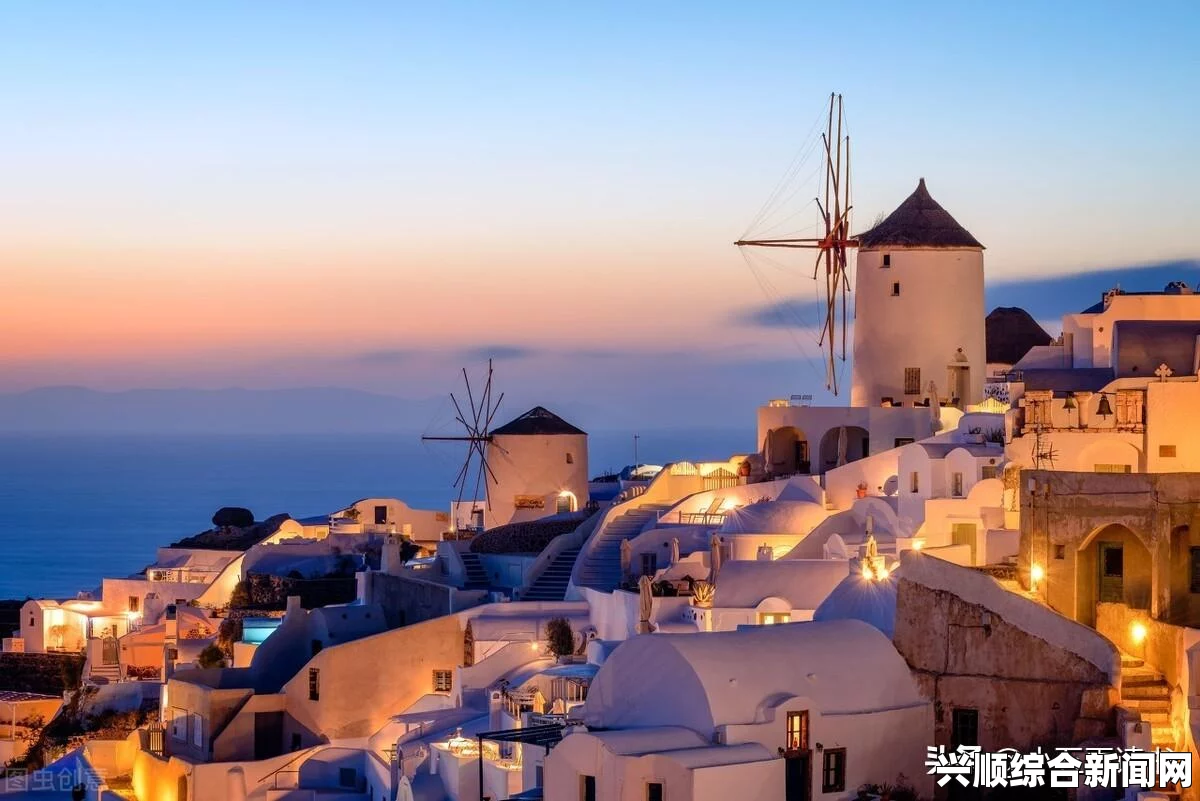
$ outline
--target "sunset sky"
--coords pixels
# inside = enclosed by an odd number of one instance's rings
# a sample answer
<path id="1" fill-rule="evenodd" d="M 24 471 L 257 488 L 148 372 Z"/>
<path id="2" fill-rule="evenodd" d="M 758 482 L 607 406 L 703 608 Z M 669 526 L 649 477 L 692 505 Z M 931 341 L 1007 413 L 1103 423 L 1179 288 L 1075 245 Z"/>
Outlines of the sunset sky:
<path id="1" fill-rule="evenodd" d="M 584 392 L 649 404 L 724 395 L 747 409 L 771 396 L 812 390 L 817 378 L 805 334 L 753 323 L 755 310 L 769 302 L 732 242 L 741 235 L 809 134 L 831 89 L 847 98 L 858 229 L 896 205 L 925 177 L 932 194 L 987 246 L 986 267 L 992 283 L 1199 257 L 1200 6 L 1193 2 L 1137 4 L 486 3 L 314 2 L 97 3 L 14 0 L 0 8 L 0 392 L 67 383 L 97 388 L 346 386 L 413 397 L 451 390 L 457 368 L 497 355 L 507 381 L 532 398 L 558 399 Z M 781 295 L 812 296 L 800 269 L 773 276 Z"/>

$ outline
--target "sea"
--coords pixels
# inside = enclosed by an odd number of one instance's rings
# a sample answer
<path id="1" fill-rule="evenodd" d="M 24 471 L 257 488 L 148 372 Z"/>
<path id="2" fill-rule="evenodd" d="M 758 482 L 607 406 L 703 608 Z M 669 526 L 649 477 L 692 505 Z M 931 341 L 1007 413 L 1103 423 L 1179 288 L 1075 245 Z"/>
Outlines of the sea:
<path id="1" fill-rule="evenodd" d="M 259 520 L 280 512 L 299 517 L 328 514 L 364 497 L 397 497 L 418 508 L 445 509 L 458 495 L 452 484 L 466 453 L 460 443 L 422 443 L 419 433 L 390 433 L 374 435 L 136 435 L 122 434 L 0 435 L 0 599 L 71 598 L 81 591 L 97 589 L 102 578 L 136 574 L 153 562 L 156 548 L 211 527 L 211 514 L 224 505 L 251 509 Z M 636 442 L 638 463 L 661 464 L 671 461 L 717 459 L 754 449 L 754 430 L 701 430 L 640 431 Z M 634 463 L 634 432 L 614 431 L 589 435 L 589 468 L 592 476 Z"/>

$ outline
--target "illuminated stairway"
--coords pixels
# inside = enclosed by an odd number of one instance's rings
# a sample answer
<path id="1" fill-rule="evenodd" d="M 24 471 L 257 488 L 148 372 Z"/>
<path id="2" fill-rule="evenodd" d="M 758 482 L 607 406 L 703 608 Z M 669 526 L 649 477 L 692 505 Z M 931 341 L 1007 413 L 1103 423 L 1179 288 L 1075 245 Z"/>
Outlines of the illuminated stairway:
<path id="1" fill-rule="evenodd" d="M 477 554 L 467 551 L 460 553 L 465 570 L 465 580 L 464 589 L 486 589 L 489 585 L 488 576 Z"/>
<path id="2" fill-rule="evenodd" d="M 1176 747 L 1170 716 L 1171 691 L 1161 675 L 1145 665 L 1142 659 L 1123 653 L 1121 657 L 1122 665 L 1121 698 L 1122 705 L 1138 711 L 1142 721 L 1150 725 L 1153 747 L 1173 751 Z"/>
<path id="3" fill-rule="evenodd" d="M 563 601 L 565 596 L 574 564 L 580 552 L 581 548 L 577 546 L 560 552 L 551 563 L 533 583 L 525 594 L 520 598 L 524 601 Z"/>
<path id="4" fill-rule="evenodd" d="M 621 583 L 621 542 L 638 536 L 649 521 L 656 520 L 660 514 L 671 507 L 666 505 L 646 504 L 631 510 L 608 522 L 601 531 L 594 535 L 596 541 L 588 543 L 588 548 L 583 557 L 586 561 L 580 567 L 577 585 L 610 592 Z"/>

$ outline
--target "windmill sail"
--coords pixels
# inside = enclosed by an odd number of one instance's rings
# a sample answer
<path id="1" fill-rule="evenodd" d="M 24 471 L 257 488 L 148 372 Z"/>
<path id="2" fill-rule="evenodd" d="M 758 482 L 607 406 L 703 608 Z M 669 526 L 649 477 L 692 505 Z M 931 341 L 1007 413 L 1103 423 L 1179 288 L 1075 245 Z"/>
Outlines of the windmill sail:
<path id="1" fill-rule="evenodd" d="M 493 364 L 489 359 L 486 380 L 477 401 L 466 368 L 462 370 L 466 393 L 466 411 L 458 398 L 451 392 L 450 399 L 456 414 L 455 421 L 463 427 L 464 434 L 456 436 L 422 436 L 423 441 L 467 442 L 467 451 L 463 464 L 457 474 L 453 485 L 458 489 L 457 504 L 462 505 L 468 486 L 474 487 L 470 501 L 479 501 L 481 488 L 486 509 L 491 510 L 490 487 L 498 482 L 488 462 L 488 445 L 492 442 L 491 426 L 504 396 L 502 392 L 493 402 Z"/>
<path id="2" fill-rule="evenodd" d="M 825 128 L 821 135 L 817 152 L 822 163 L 815 173 L 821 180 L 814 200 L 817 222 L 812 236 L 752 236 L 749 231 L 734 244 L 745 252 L 749 248 L 782 248 L 815 250 L 812 278 L 816 283 L 820 319 L 818 342 L 825 365 L 826 388 L 837 395 L 839 391 L 839 363 L 846 361 L 847 325 L 847 297 L 850 291 L 848 252 L 858 244 L 851 234 L 850 144 L 841 95 L 831 94 Z M 771 222 L 773 212 L 784 206 L 799 190 L 789 191 L 789 186 L 800 174 L 807 155 L 796 160 L 749 228 L 756 230 Z M 766 228 L 765 233 L 783 224 L 778 222 Z M 784 223 L 797 215 L 793 214 L 783 219 Z"/>

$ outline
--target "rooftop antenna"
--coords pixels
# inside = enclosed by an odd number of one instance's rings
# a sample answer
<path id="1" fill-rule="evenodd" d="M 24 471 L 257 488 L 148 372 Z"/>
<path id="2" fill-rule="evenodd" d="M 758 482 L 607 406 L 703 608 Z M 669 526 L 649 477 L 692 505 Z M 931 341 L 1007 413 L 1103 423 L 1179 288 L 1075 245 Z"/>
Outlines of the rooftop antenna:
<path id="1" fill-rule="evenodd" d="M 1055 469 L 1055 460 L 1058 454 L 1051 441 L 1044 437 L 1042 424 L 1038 423 L 1035 428 L 1035 437 L 1033 447 L 1033 453 L 1034 469 Z"/>
<path id="2" fill-rule="evenodd" d="M 470 414 L 464 413 L 463 407 L 452 392 L 450 398 L 456 412 L 456 421 L 464 427 L 465 434 L 461 436 L 422 436 L 422 441 L 439 441 L 466 442 L 468 446 L 465 460 L 456 477 L 453 485 L 458 489 L 457 501 L 461 506 L 468 483 L 473 479 L 474 491 L 471 500 L 478 501 L 480 488 L 482 484 L 486 509 L 491 511 L 489 483 L 494 484 L 497 480 L 488 462 L 486 446 L 493 441 L 490 431 L 492 422 L 503 398 L 503 392 L 492 402 L 493 362 L 489 358 L 486 381 L 477 403 L 466 368 L 462 372 Z"/>
<path id="3" fill-rule="evenodd" d="M 826 129 L 821 135 L 824 157 L 824 187 L 816 201 L 819 215 L 818 236 L 810 238 L 742 239 L 735 242 L 736 247 L 801 248 L 816 250 L 813 278 L 817 280 L 824 269 L 824 289 L 820 299 L 823 310 L 823 323 L 819 340 L 826 365 L 826 388 L 838 395 L 837 362 L 846 360 L 847 298 L 850 288 L 847 268 L 849 248 L 857 247 L 858 243 L 850 234 L 851 189 L 850 182 L 850 144 L 848 132 L 844 136 L 845 120 L 842 95 L 831 92 Z"/>

